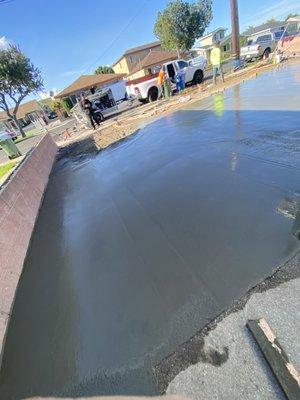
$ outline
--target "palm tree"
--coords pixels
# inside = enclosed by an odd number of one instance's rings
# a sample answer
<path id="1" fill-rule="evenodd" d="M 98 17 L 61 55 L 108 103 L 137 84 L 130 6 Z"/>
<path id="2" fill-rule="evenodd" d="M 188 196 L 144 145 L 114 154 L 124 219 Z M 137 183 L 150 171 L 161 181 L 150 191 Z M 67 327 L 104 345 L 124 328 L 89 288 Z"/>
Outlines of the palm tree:
<path id="1" fill-rule="evenodd" d="M 100 66 L 93 72 L 96 74 L 105 74 L 114 73 L 114 71 L 112 67 L 107 65 L 103 65 L 105 66 Z"/>

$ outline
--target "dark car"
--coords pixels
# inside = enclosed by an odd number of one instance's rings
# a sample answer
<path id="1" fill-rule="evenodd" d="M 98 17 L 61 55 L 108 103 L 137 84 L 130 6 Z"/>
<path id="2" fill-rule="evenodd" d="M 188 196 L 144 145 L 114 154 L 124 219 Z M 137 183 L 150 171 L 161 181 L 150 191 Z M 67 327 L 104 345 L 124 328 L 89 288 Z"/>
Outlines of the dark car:
<path id="1" fill-rule="evenodd" d="M 48 117 L 50 120 L 53 119 L 57 118 L 57 115 L 54 111 L 52 112 L 48 115 Z"/>

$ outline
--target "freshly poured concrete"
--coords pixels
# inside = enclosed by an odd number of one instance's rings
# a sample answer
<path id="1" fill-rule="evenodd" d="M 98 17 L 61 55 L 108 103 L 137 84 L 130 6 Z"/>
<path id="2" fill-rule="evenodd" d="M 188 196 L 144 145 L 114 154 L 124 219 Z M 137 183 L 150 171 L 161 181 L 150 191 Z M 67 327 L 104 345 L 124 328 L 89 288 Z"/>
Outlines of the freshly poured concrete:
<path id="1" fill-rule="evenodd" d="M 16 300 L 5 349 L 0 381 L 0 398 L 13 399 L 40 395 L 155 394 L 155 388 L 152 367 L 252 287 L 268 275 L 298 248 L 299 243 L 292 233 L 294 221 L 278 212 L 277 208 L 287 196 L 298 202 L 300 194 L 299 65 L 257 78 L 198 104 L 193 109 L 177 112 L 150 125 L 131 138 L 89 158 L 60 160 L 52 174 L 34 234 Z M 261 94 L 265 100 L 256 102 L 256 93 Z M 268 91 L 262 93 L 264 84 Z"/>

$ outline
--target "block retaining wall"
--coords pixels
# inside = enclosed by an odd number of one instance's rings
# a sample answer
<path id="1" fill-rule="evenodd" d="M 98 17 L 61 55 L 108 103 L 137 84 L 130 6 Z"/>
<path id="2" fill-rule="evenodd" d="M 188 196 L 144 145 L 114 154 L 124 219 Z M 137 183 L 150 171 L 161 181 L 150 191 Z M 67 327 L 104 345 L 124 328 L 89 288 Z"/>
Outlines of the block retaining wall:
<path id="1" fill-rule="evenodd" d="M 28 247 L 43 196 L 54 161 L 58 149 L 50 134 L 46 134 L 12 174 L 0 190 L 0 362 L 5 339 L 6 330 L 9 320 L 19 279 L 21 275 Z"/>

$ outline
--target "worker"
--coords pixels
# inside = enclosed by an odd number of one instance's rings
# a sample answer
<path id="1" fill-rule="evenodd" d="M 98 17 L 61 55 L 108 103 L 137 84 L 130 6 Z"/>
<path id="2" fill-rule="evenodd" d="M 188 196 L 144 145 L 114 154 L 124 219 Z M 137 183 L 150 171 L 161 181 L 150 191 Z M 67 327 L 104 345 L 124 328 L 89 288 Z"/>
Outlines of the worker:
<path id="1" fill-rule="evenodd" d="M 86 99 L 84 95 L 82 93 L 81 97 L 81 101 L 80 101 L 82 108 L 86 114 L 90 123 L 94 130 L 95 128 L 96 130 L 96 125 L 99 125 L 99 122 L 96 117 L 93 108 L 93 106 L 90 100 Z"/>
<path id="2" fill-rule="evenodd" d="M 224 75 L 222 70 L 221 59 L 221 53 L 220 44 L 221 43 L 217 42 L 211 52 L 210 59 L 213 69 L 213 83 L 216 84 L 217 75 L 220 75 L 223 82 L 224 82 Z"/>
<path id="3" fill-rule="evenodd" d="M 157 84 L 159 88 L 160 96 L 160 97 L 162 96 L 164 91 L 163 90 L 165 78 L 165 66 L 162 66 L 162 67 L 159 72 L 158 77 Z"/>

